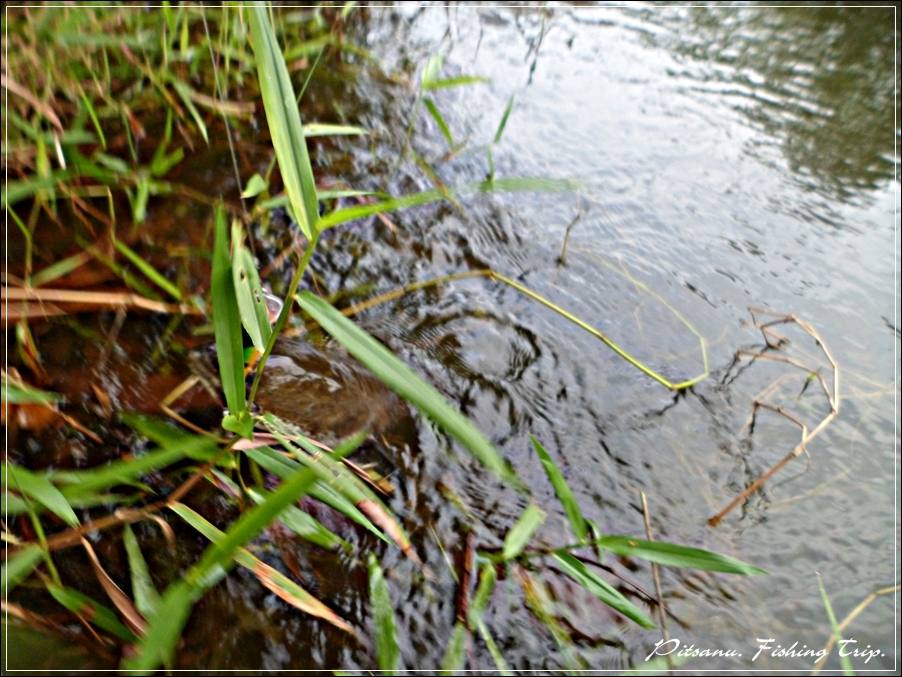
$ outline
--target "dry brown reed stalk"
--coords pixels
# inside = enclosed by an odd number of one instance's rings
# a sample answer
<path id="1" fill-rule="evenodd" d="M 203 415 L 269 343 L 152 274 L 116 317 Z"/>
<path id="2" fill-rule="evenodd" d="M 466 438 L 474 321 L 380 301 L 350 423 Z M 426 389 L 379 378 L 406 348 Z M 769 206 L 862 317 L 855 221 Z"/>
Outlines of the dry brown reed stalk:
<path id="1" fill-rule="evenodd" d="M 662 591 L 659 566 L 652 561 L 651 566 L 657 601 L 657 612 L 661 629 L 662 637 L 665 644 L 670 641 L 670 637 L 666 621 L 666 610 L 664 605 Z M 648 503 L 645 492 L 640 490 L 640 498 L 642 506 L 645 531 L 647 540 L 653 541 Z M 668 652 L 667 657 L 668 670 L 674 670 L 674 665 L 672 659 Z"/>
<path id="2" fill-rule="evenodd" d="M 98 291 L 85 291 L 77 290 L 3 286 L 2 291 L 2 301 L 31 301 L 39 303 L 64 304 L 74 304 L 81 307 L 122 308 L 130 308 L 165 314 L 185 314 L 196 315 L 203 314 L 200 309 L 188 304 L 177 304 L 161 302 L 128 292 Z"/>
<path id="3" fill-rule="evenodd" d="M 818 435 L 838 416 L 840 404 L 839 385 L 839 368 L 829 349 L 818 332 L 807 322 L 793 315 L 779 313 L 765 309 L 750 307 L 754 324 L 761 332 L 767 345 L 759 352 L 737 351 L 737 360 L 747 356 L 753 361 L 761 359 L 784 363 L 807 374 L 817 380 L 831 410 L 812 430 L 794 414 L 783 407 L 766 400 L 783 379 L 778 379 L 758 395 L 753 402 L 751 416 L 745 427 L 752 428 L 759 409 L 765 409 L 785 418 L 801 429 L 801 438 L 798 444 L 786 455 L 758 477 L 719 512 L 708 520 L 709 526 L 716 527 L 728 513 L 744 502 L 793 459 L 807 452 L 807 445 Z M 766 352 L 779 348 L 788 343 L 788 339 L 776 331 L 775 326 L 794 324 L 813 339 L 832 369 L 832 382 L 830 388 L 819 370 L 785 355 L 776 355 Z M 766 322 L 761 318 L 773 318 Z"/>

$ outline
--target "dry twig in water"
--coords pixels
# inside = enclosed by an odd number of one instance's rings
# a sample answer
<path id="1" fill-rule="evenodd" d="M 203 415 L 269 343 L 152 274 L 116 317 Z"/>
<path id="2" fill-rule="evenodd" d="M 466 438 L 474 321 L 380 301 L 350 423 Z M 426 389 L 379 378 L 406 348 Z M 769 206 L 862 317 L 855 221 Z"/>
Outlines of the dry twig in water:
<path id="1" fill-rule="evenodd" d="M 811 430 L 797 416 L 778 405 L 764 399 L 775 389 L 776 383 L 766 389 L 754 400 L 752 414 L 746 427 L 752 426 L 759 409 L 769 410 L 785 418 L 801 429 L 801 438 L 799 443 L 785 456 L 763 473 L 716 515 L 707 520 L 711 527 L 717 526 L 728 513 L 744 502 L 787 464 L 807 450 L 808 443 L 824 430 L 839 413 L 840 400 L 839 391 L 839 369 L 830 351 L 819 334 L 809 323 L 794 316 L 757 308 L 750 308 L 755 325 L 765 338 L 766 347 L 759 352 L 737 351 L 737 360 L 747 356 L 754 360 L 763 359 L 785 363 L 808 374 L 817 380 L 830 407 L 830 412 Z M 778 349 L 789 341 L 776 331 L 775 326 L 793 324 L 812 337 L 832 369 L 832 387 L 828 387 L 827 383 L 818 369 L 812 368 L 788 356 L 771 354 L 766 351 Z M 762 316 L 772 318 L 768 321 L 762 321 Z"/>

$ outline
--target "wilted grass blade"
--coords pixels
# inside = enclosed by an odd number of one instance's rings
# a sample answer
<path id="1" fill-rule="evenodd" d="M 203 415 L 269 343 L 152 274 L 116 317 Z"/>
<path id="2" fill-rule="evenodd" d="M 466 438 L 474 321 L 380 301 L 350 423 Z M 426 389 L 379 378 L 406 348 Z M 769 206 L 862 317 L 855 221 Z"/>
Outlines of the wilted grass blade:
<path id="1" fill-rule="evenodd" d="M 580 561 L 568 553 L 559 553 L 553 556 L 565 573 L 606 604 L 637 623 L 644 628 L 651 629 L 655 627 L 654 622 L 612 586 L 589 569 Z"/>
<path id="2" fill-rule="evenodd" d="M 568 665 L 571 669 L 580 667 L 578 659 L 572 639 L 565 628 L 558 620 L 553 612 L 553 603 L 543 583 L 529 574 L 522 566 L 515 565 L 514 570 L 523 590 L 527 606 L 539 621 L 549 629 L 556 643 L 565 655 Z"/>
<path id="3" fill-rule="evenodd" d="M 375 632 L 375 641 L 377 658 L 380 669 L 391 673 L 396 673 L 398 669 L 400 660 L 400 651 L 397 641 L 397 635 L 395 617 L 389 590 L 382 571 L 375 556 L 370 552 L 368 560 L 370 601 L 373 609 Z"/>
<path id="4" fill-rule="evenodd" d="M 505 536 L 502 551 L 502 560 L 508 561 L 517 557 L 522 551 L 537 529 L 542 523 L 546 516 L 544 512 L 531 502 L 525 509 L 518 520 Z"/>
<path id="5" fill-rule="evenodd" d="M 271 325 L 259 277 L 252 254 L 242 243 L 242 232 L 240 223 L 236 220 L 232 226 L 232 276 L 242 325 L 250 337 L 255 348 L 262 353 L 271 334 Z"/>
<path id="6" fill-rule="evenodd" d="M 0 572 L 0 584 L 2 584 L 2 596 L 5 600 L 11 591 L 22 581 L 26 579 L 42 560 L 44 555 L 40 546 L 35 543 L 24 547 L 14 555 L 5 561 Z"/>
<path id="7" fill-rule="evenodd" d="M 298 294 L 298 301 L 302 308 L 313 317 L 315 321 L 390 388 L 430 417 L 443 429 L 470 451 L 472 455 L 498 476 L 516 486 L 521 486 L 507 464 L 481 432 L 434 388 L 382 345 L 322 299 L 308 292 Z"/>
<path id="8" fill-rule="evenodd" d="M 48 583 L 47 590 L 59 603 L 70 611 L 85 618 L 93 625 L 127 642 L 133 642 L 137 639 L 134 634 L 120 622 L 117 616 L 112 610 L 89 597 L 73 589 Z"/>
<path id="9" fill-rule="evenodd" d="M 817 577 L 821 596 L 830 625 L 836 642 L 842 647 L 843 637 L 822 579 L 818 572 Z M 848 653 L 844 651 L 839 651 L 840 661 L 845 675 L 855 675 L 854 668 Z"/>
<path id="10" fill-rule="evenodd" d="M 327 606 L 296 583 L 260 560 L 244 548 L 238 548 L 234 555 L 235 562 L 252 572 L 265 587 L 299 610 L 322 619 L 351 634 L 357 634 L 353 628 Z M 210 523 L 199 514 L 183 504 L 175 503 L 169 507 L 190 525 L 214 543 L 219 542 L 225 534 Z"/>
<path id="11" fill-rule="evenodd" d="M 158 611 L 150 621 L 147 633 L 139 645 L 137 655 L 124 662 L 123 668 L 139 672 L 150 672 L 163 663 L 169 663 L 191 608 L 211 583 L 213 574 L 228 567 L 236 551 L 278 518 L 282 511 L 306 493 L 315 481 L 315 476 L 309 469 L 303 469 L 286 480 L 261 504 L 245 512 L 229 529 L 220 540 L 208 547 L 200 561 L 192 567 L 180 581 L 171 585 L 164 594 Z M 352 452 L 363 439 L 358 436 L 334 449 L 333 455 L 338 458 Z"/>
<path id="12" fill-rule="evenodd" d="M 134 603 L 108 574 L 99 560 L 93 547 L 87 539 L 82 537 L 81 541 L 94 570 L 95 576 L 106 594 L 124 620 L 128 628 L 137 635 L 143 634 L 146 629 L 146 621 L 140 613 Z"/>
<path id="13" fill-rule="evenodd" d="M 588 532 L 585 519 L 577 502 L 561 471 L 554 463 L 547 452 L 535 436 L 530 436 L 531 440 L 548 478 L 554 489 L 558 499 L 564 508 L 574 534 L 579 541 L 585 541 Z"/>
<path id="14" fill-rule="evenodd" d="M 648 541 L 620 535 L 602 536 L 593 542 L 618 555 L 637 557 L 663 565 L 746 575 L 767 575 L 764 570 L 728 556 L 701 549 L 658 541 Z"/>
<path id="15" fill-rule="evenodd" d="M 132 589 L 135 605 L 140 613 L 146 618 L 151 617 L 156 611 L 160 602 L 160 596 L 153 583 L 145 560 L 130 524 L 124 524 L 123 539 L 129 565 Z"/>
<path id="16" fill-rule="evenodd" d="M 67 499 L 60 490 L 43 475 L 32 472 L 9 463 L 5 463 L 0 471 L 2 478 L 2 486 L 8 490 L 15 490 L 29 497 L 58 516 L 71 527 L 78 526 L 79 521 Z"/>
<path id="17" fill-rule="evenodd" d="M 231 416 L 240 417 L 246 409 L 243 350 L 241 335 L 241 322 L 232 274 L 228 234 L 224 208 L 218 204 L 215 214 L 215 234 L 211 282 L 213 310 L 214 329 L 221 382 Z"/>
<path id="18" fill-rule="evenodd" d="M 300 116 L 287 68 L 268 17 L 266 3 L 255 2 L 249 12 L 251 35 L 266 116 L 279 167 L 294 217 L 308 240 L 312 239 L 317 218 L 317 198 L 315 181 L 309 157 Z"/>

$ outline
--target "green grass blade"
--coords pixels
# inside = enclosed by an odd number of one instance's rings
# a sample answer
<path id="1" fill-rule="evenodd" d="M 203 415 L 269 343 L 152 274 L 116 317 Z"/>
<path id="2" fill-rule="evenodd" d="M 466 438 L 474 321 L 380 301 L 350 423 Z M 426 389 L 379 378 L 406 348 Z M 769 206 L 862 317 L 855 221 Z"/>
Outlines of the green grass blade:
<path id="1" fill-rule="evenodd" d="M 441 54 L 431 55 L 427 61 L 422 73 L 421 80 L 421 86 L 425 88 L 426 84 L 433 82 L 438 79 L 438 75 L 443 65 L 443 58 Z"/>
<path id="2" fill-rule="evenodd" d="M 838 645 L 842 647 L 843 638 L 828 595 L 822 579 L 818 572 L 817 577 L 821 596 L 828 619 L 835 639 Z M 850 657 L 847 652 L 839 651 L 840 661 L 845 675 L 855 675 L 854 668 Z"/>
<path id="3" fill-rule="evenodd" d="M 203 588 L 194 587 L 183 579 L 169 586 L 164 594 L 156 613 L 149 621 L 147 632 L 138 645 L 136 655 L 124 661 L 121 670 L 139 674 L 152 674 L 162 663 L 171 664 L 175 647 L 178 642 L 193 605 L 203 593 Z"/>
<path id="4" fill-rule="evenodd" d="M 340 547 L 350 553 L 352 545 L 328 529 L 313 517 L 293 504 L 284 510 L 279 520 L 284 526 L 305 540 L 327 549 L 334 550 Z M 226 475 L 217 469 L 213 469 L 211 473 L 215 476 L 217 486 L 225 486 L 227 491 L 234 496 L 240 496 L 243 490 Z M 246 487 L 246 493 L 256 505 L 265 501 L 269 496 L 271 492 Z"/>
<path id="5" fill-rule="evenodd" d="M 123 541 L 129 565 L 132 588 L 132 594 L 137 610 L 146 618 L 151 617 L 156 611 L 160 603 L 160 596 L 152 581 L 147 564 L 131 526 L 126 522 L 123 533 Z"/>
<path id="6" fill-rule="evenodd" d="M 261 175 L 257 173 L 252 176 L 248 181 L 241 195 L 242 198 L 250 198 L 255 197 L 264 191 L 268 189 L 268 184 L 266 181 Z"/>
<path id="7" fill-rule="evenodd" d="M 3 372 L 2 379 L 2 399 L 12 404 L 48 404 L 62 401 L 64 398 L 60 394 L 42 390 L 22 383 L 15 383 L 10 380 L 5 372 Z"/>
<path id="8" fill-rule="evenodd" d="M 317 224 L 317 229 L 320 231 L 365 217 L 411 207 L 423 205 L 438 201 L 446 198 L 446 193 L 436 190 L 431 190 L 395 198 L 391 198 L 371 204 L 365 204 L 339 209 L 321 217 Z"/>
<path id="9" fill-rule="evenodd" d="M 13 556 L 5 561 L 0 572 L 0 584 L 2 584 L 2 598 L 7 599 L 10 592 L 22 581 L 26 579 L 42 560 L 44 555 L 40 546 L 35 543 L 24 547 Z"/>
<path id="10" fill-rule="evenodd" d="M 31 282 L 32 286 L 37 287 L 47 284 L 69 273 L 85 264 L 90 258 L 90 254 L 81 250 L 80 252 L 49 265 L 42 269 L 31 277 Z"/>
<path id="11" fill-rule="evenodd" d="M 187 458 L 198 460 L 208 460 L 219 450 L 214 440 L 201 436 L 186 436 L 183 441 L 158 449 L 153 450 L 134 458 L 114 462 L 104 467 L 79 471 L 56 472 L 53 476 L 55 481 L 66 484 L 60 488 L 62 493 L 67 499 L 72 500 L 119 485 L 132 483 L 141 476 Z"/>
<path id="12" fill-rule="evenodd" d="M 177 286 L 170 281 L 161 273 L 129 247 L 123 242 L 117 239 L 113 239 L 114 246 L 123 255 L 149 279 L 155 284 L 178 301 L 182 301 L 182 295 Z"/>
<path id="13" fill-rule="evenodd" d="M 242 233 L 240 223 L 235 221 L 232 228 L 232 276 L 241 322 L 250 337 L 255 348 L 262 353 L 271 334 L 268 309 L 265 302 L 259 276 L 252 254 L 242 243 Z"/>
<path id="14" fill-rule="evenodd" d="M 268 124 L 279 167 L 294 217 L 308 240 L 313 238 L 317 216 L 317 199 L 315 181 L 307 149 L 300 115 L 287 68 L 268 17 L 266 3 L 255 2 L 249 12 L 250 32 L 256 60 L 261 92 Z"/>
<path id="15" fill-rule="evenodd" d="M 484 621 L 481 619 L 475 624 L 495 664 L 498 673 L 505 676 L 514 674 L 510 669 L 503 657 L 488 628 Z"/>
<path id="16" fill-rule="evenodd" d="M 447 123 L 432 99 L 427 97 L 422 102 L 431 116 L 436 123 L 440 131 L 450 147 L 454 147 L 454 141 L 453 136 Z"/>
<path id="17" fill-rule="evenodd" d="M 465 76 L 467 75 L 434 80 L 422 84 L 424 90 L 434 90 L 461 86 L 473 84 L 481 84 L 489 82 L 488 78 L 481 76 Z"/>
<path id="18" fill-rule="evenodd" d="M 466 658 L 467 641 L 469 634 L 466 625 L 458 621 L 455 625 L 440 667 L 439 674 L 444 675 L 458 675 L 464 667 Z"/>
<path id="19" fill-rule="evenodd" d="M 518 520 L 505 536 L 501 557 L 505 562 L 515 558 L 520 554 L 535 532 L 542 523 L 546 516 L 544 512 L 531 502 L 525 509 Z"/>
<path id="20" fill-rule="evenodd" d="M 492 657 L 499 674 L 506 675 L 512 674 L 483 619 L 484 614 L 489 602 L 496 583 L 497 577 L 495 566 L 492 562 L 485 562 L 480 569 L 479 581 L 476 592 L 473 596 L 468 614 L 468 619 L 470 626 L 478 630 Z"/>
<path id="21" fill-rule="evenodd" d="M 340 313 L 324 300 L 307 291 L 298 295 L 299 304 L 317 323 L 390 388 L 435 421 L 438 425 L 470 451 L 472 455 L 498 476 L 514 485 L 519 486 L 519 482 L 504 460 L 480 431 L 435 389 L 381 344 Z"/>
<path id="22" fill-rule="evenodd" d="M 231 268 L 231 259 L 229 253 L 229 242 L 224 208 L 218 204 L 215 215 L 215 235 L 211 281 L 214 329 L 221 382 L 230 413 L 234 416 L 240 416 L 246 408 L 243 352 L 241 334 L 241 323 Z"/>
<path id="23" fill-rule="evenodd" d="M 132 642 L 136 640 L 135 635 L 124 625 L 120 621 L 117 615 L 112 610 L 89 597 L 73 589 L 52 584 L 48 584 L 47 590 L 59 603 L 70 611 L 85 618 L 93 625 L 127 642 Z"/>
<path id="24" fill-rule="evenodd" d="M 351 546 L 344 540 L 313 517 L 296 506 L 292 505 L 287 508 L 280 517 L 280 521 L 289 529 L 305 540 L 330 550 L 334 550 L 340 547 L 347 549 Z M 269 496 L 271 492 L 261 492 L 250 488 L 247 493 L 256 504 L 264 502 Z"/>
<path id="25" fill-rule="evenodd" d="M 97 133 L 102 147 L 105 151 L 107 146 L 105 136 L 95 109 L 90 99 L 83 93 L 80 98 L 81 101 L 89 115 L 95 130 Z"/>
<path id="26" fill-rule="evenodd" d="M 303 128 L 305 137 L 311 137 L 341 135 L 341 136 L 350 135 L 367 135 L 369 132 L 365 128 L 351 125 L 344 125 L 325 123 L 314 123 L 306 123 Z"/>
<path id="27" fill-rule="evenodd" d="M 190 87 L 184 82 L 173 77 L 171 82 L 185 105 L 193 119 L 205 142 L 209 144 L 208 132 L 205 124 L 203 118 L 196 107 L 191 97 L 192 92 Z"/>
<path id="28" fill-rule="evenodd" d="M 535 436 L 530 436 L 531 440 L 548 478 L 554 489 L 557 497 L 564 509 L 577 540 L 582 541 L 586 539 L 588 532 L 586 521 L 574 496 L 561 471 Z"/>
<path id="29" fill-rule="evenodd" d="M 512 95 L 505 109 L 496 131 L 493 141 L 493 144 L 498 144 L 502 137 L 510 115 L 513 107 L 514 99 Z"/>
<path id="30" fill-rule="evenodd" d="M 228 567 L 235 552 L 277 519 L 283 510 L 304 495 L 315 481 L 314 472 L 304 468 L 286 480 L 262 503 L 244 513 L 217 542 L 208 547 L 200 561 L 191 568 L 181 580 L 170 586 L 164 594 L 159 610 L 149 622 L 147 632 L 139 644 L 137 654 L 123 663 L 123 668 L 142 673 L 149 673 L 164 663 L 170 663 L 177 643 L 192 606 L 201 596 L 217 571 Z M 332 454 L 338 459 L 352 452 L 363 439 L 358 436 L 339 446 Z"/>
<path id="31" fill-rule="evenodd" d="M 493 562 L 485 562 L 480 569 L 479 581 L 476 592 L 473 596 L 468 614 L 468 620 L 471 625 L 475 625 L 482 617 L 489 602 L 497 580 L 497 574 Z"/>
<path id="32" fill-rule="evenodd" d="M 554 558 L 563 571 L 604 603 L 632 620 L 644 628 L 651 629 L 655 627 L 654 622 L 606 581 L 587 568 L 585 564 L 569 554 L 565 553 L 554 554 Z"/>
<path id="33" fill-rule="evenodd" d="M 267 565 L 245 548 L 238 548 L 233 556 L 235 562 L 255 574 L 264 586 L 292 605 L 306 613 L 323 619 L 352 634 L 356 634 L 352 627 L 318 599 L 288 577 Z M 169 507 L 182 519 L 212 542 L 217 543 L 223 539 L 224 533 L 218 529 L 199 514 L 183 504 L 175 503 Z"/>
<path id="34" fill-rule="evenodd" d="M 35 473 L 7 462 L 0 470 L 0 476 L 2 476 L 2 486 L 7 490 L 15 490 L 27 496 L 57 515 L 68 525 L 72 527 L 78 526 L 79 520 L 63 493 L 44 475 Z"/>
<path id="35" fill-rule="evenodd" d="M 299 462 L 316 472 L 320 487 L 328 487 L 345 499 L 374 523 L 378 525 L 391 540 L 409 556 L 416 557 L 411 547 L 409 538 L 398 521 L 375 493 L 358 477 L 352 473 L 342 464 L 334 461 L 303 436 L 299 434 L 294 437 L 307 453 L 294 445 L 288 438 L 291 426 L 272 414 L 265 414 L 260 418 L 268 430 L 275 435 L 282 446 Z"/>
<path id="36" fill-rule="evenodd" d="M 394 197 L 374 203 L 342 208 L 326 214 L 318 220 L 316 228 L 320 231 L 369 216 L 427 204 L 466 193 L 478 192 L 482 193 L 499 192 L 554 192 L 571 191 L 580 187 L 577 182 L 570 180 L 560 180 L 530 177 L 509 177 L 467 184 L 457 188 L 440 191 L 430 190 L 399 197 Z"/>
<path id="37" fill-rule="evenodd" d="M 396 674 L 400 661 L 400 651 L 397 641 L 397 634 L 395 616 L 389 590 L 382 571 L 375 556 L 370 552 L 368 559 L 370 601 L 373 608 L 375 631 L 375 643 L 378 663 L 381 670 Z"/>
<path id="38" fill-rule="evenodd" d="M 314 498 L 326 504 L 362 526 L 382 540 L 389 542 L 388 538 L 362 513 L 349 501 L 329 486 L 318 482 L 310 489 L 309 494 Z M 302 467 L 297 463 L 285 458 L 269 447 L 261 447 L 256 449 L 248 450 L 244 453 L 267 471 L 283 478 L 287 478 Z"/>
<path id="39" fill-rule="evenodd" d="M 637 557 L 666 566 L 679 567 L 745 575 L 767 575 L 764 570 L 728 556 L 701 549 L 659 541 L 649 541 L 621 535 L 602 536 L 594 542 L 617 555 Z"/>

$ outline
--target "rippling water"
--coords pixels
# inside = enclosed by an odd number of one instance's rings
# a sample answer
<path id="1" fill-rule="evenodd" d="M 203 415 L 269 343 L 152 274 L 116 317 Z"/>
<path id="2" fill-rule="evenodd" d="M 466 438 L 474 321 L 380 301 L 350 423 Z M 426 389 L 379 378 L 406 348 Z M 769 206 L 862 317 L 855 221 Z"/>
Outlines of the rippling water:
<path id="1" fill-rule="evenodd" d="M 455 272 L 488 267 L 526 284 L 579 315 L 675 382 L 703 371 L 696 331 L 707 339 L 711 376 L 678 398 L 564 319 L 500 283 L 471 278 L 366 311 L 360 321 L 451 398 L 493 439 L 550 515 L 537 536 L 550 545 L 564 544 L 566 522 L 527 438 L 534 433 L 560 463 L 584 510 L 606 533 L 644 533 L 639 491 L 647 493 L 656 537 L 729 553 L 769 570 L 770 576 L 748 579 L 664 569 L 662 576 L 672 635 L 700 647 L 738 649 L 744 658 L 695 659 L 688 669 L 811 669 L 811 658 L 752 658 L 758 636 L 820 649 L 830 635 L 815 576 L 820 572 L 840 618 L 871 591 L 897 582 L 896 468 L 899 328 L 895 300 L 899 254 L 893 12 L 864 8 L 666 7 L 635 5 L 625 8 L 556 6 L 551 8 L 396 7 L 363 9 L 349 25 L 350 38 L 373 51 L 382 66 L 345 84 L 321 74 L 311 84 L 311 105 L 322 107 L 337 97 L 349 121 L 372 129 L 371 137 L 318 147 L 318 170 L 355 184 L 400 193 L 431 187 L 417 163 L 401 159 L 417 94 L 409 85 L 430 55 L 443 54 L 446 74 L 485 75 L 491 83 L 433 92 L 456 139 L 468 140 L 468 150 L 446 160 L 446 141 L 422 110 L 409 143 L 450 186 L 485 178 L 485 150 L 511 97 L 515 106 L 493 154 L 497 175 L 578 179 L 578 192 L 479 196 L 393 215 L 391 228 L 379 220 L 330 231 L 313 263 L 321 290 L 385 288 Z M 524 507 L 526 498 L 502 489 L 421 419 L 412 448 L 395 460 L 396 509 L 438 579 L 426 586 L 395 550 L 382 556 L 401 624 L 402 663 L 410 669 L 438 665 L 454 624 L 454 585 L 436 538 L 449 553 L 461 548 L 464 517 L 445 496 L 453 490 L 477 517 L 477 542 L 496 546 Z M 742 429 L 757 393 L 790 371 L 786 364 L 759 363 L 741 370 L 732 363 L 736 350 L 762 345 L 749 319 L 750 304 L 796 314 L 816 327 L 841 367 L 841 413 L 809 449 L 715 530 L 705 522 L 747 484 L 794 446 L 799 432 L 787 421 L 763 413 L 752 436 Z M 180 668 L 371 667 L 373 658 L 325 627 L 297 617 L 238 571 L 202 601 L 191 620 Z M 546 570 L 554 595 L 566 604 L 589 666 L 617 669 L 642 662 L 659 635 L 623 624 Z M 504 581 L 492 599 L 486 620 L 508 662 L 518 669 L 559 669 L 565 661 L 550 637 L 526 610 L 516 582 Z M 305 551 L 314 580 L 304 583 L 355 623 L 366 624 L 365 573 L 347 562 L 343 571 Z M 867 667 L 895 666 L 894 599 L 883 597 L 856 619 L 847 634 L 884 652 Z M 813 426 L 825 413 L 822 398 L 797 377 L 780 381 L 778 397 Z M 816 361 L 817 346 L 800 332 L 792 333 L 794 355 Z M 651 590 L 648 569 L 612 560 L 618 571 Z M 222 170 L 193 178 L 229 191 Z M 470 667 L 493 665 L 477 641 Z"/>
<path id="2" fill-rule="evenodd" d="M 503 286 L 485 281 L 459 282 L 440 293 L 420 294 L 366 315 L 367 326 L 434 381 L 488 432 L 554 515 L 539 536 L 560 544 L 563 516 L 527 442 L 534 432 L 561 462 L 588 515 L 610 532 L 643 533 L 638 490 L 649 495 L 655 528 L 660 538 L 727 551 L 766 568 L 771 576 L 752 580 L 664 571 L 664 595 L 672 613 L 671 634 L 697 646 L 739 649 L 744 659 L 698 659 L 693 667 L 806 669 L 811 658 L 752 658 L 758 636 L 820 649 L 829 632 L 814 572 L 820 572 L 840 617 L 874 589 L 894 584 L 896 528 L 894 404 L 898 395 L 898 322 L 894 304 L 899 256 L 894 110 L 893 14 L 890 10 L 743 7 L 483 9 L 371 9 L 367 40 L 388 68 L 409 69 L 437 53 L 445 55 L 446 73 L 488 75 L 491 84 L 435 93 L 455 136 L 476 145 L 490 141 L 509 97 L 515 102 L 502 142 L 493 149 L 498 174 L 578 178 L 585 187 L 577 194 L 499 196 L 397 217 L 398 234 L 379 237 L 348 268 L 321 261 L 318 271 L 336 280 L 364 282 L 381 273 L 383 286 L 485 265 L 517 278 L 587 319 L 675 381 L 701 371 L 698 342 L 671 311 L 680 312 L 710 343 L 711 377 L 684 397 L 674 397 L 571 324 Z M 704 524 L 730 497 L 795 445 L 799 432 L 784 420 L 763 416 L 752 437 L 741 430 L 757 392 L 787 372 L 786 365 L 758 363 L 742 372 L 729 368 L 736 349 L 762 343 L 747 319 L 750 304 L 796 314 L 817 328 L 841 367 L 841 416 L 798 459 L 715 531 Z M 480 538 L 496 539 L 523 509 L 523 499 L 502 493 L 424 431 L 411 496 L 448 547 L 456 543 L 457 516 L 433 495 L 436 480 L 455 486 L 485 522 Z M 496 598 L 490 622 L 506 655 L 519 668 L 559 667 L 560 657 L 513 595 Z M 405 663 L 413 668 L 437 661 L 452 621 L 449 608 L 413 595 L 405 611 Z M 647 655 L 656 634 L 617 625 L 589 607 L 579 628 L 599 644 L 587 654 L 595 667 L 620 667 Z M 372 113 L 363 122 L 383 132 L 388 145 L 356 156 L 361 180 L 390 166 L 402 142 L 385 121 L 413 106 L 409 91 L 387 101 L 364 84 L 361 93 Z M 868 667 L 894 666 L 893 600 L 883 597 L 854 622 L 850 635 L 885 652 Z M 482 177 L 486 163 L 478 151 L 439 164 L 441 177 L 450 185 Z M 797 380 L 788 383 L 782 398 L 813 426 L 824 414 L 823 403 Z M 445 143 L 435 126 L 424 122 L 413 148 L 430 160 L 441 158 Z M 575 218 L 565 266 L 557 262 L 566 228 Z M 400 189 L 416 181 L 402 170 L 390 175 Z M 818 349 L 801 333 L 792 339 L 811 356 Z M 396 599 L 407 599 L 403 573 L 394 580 Z M 337 249 L 356 235 L 335 234 Z M 492 663 L 477 649 L 477 665 Z M 628 274 L 659 296 L 643 292 Z"/>

